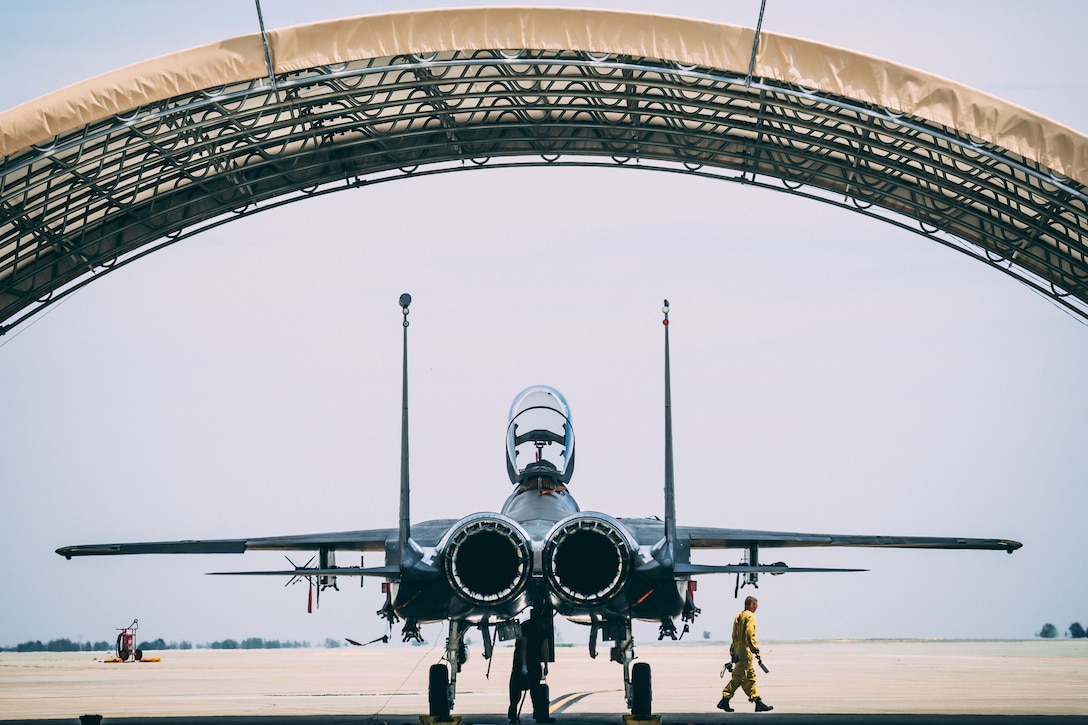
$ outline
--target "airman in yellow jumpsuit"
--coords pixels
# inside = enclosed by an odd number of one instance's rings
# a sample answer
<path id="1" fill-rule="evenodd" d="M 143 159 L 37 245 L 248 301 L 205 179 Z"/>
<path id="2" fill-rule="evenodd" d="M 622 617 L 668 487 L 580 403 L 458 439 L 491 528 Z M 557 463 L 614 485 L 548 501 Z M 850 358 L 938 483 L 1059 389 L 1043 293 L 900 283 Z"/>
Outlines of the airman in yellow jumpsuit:
<path id="1" fill-rule="evenodd" d="M 734 712 L 730 705 L 730 700 L 738 689 L 742 689 L 755 704 L 755 712 L 771 711 L 774 707 L 764 704 L 757 691 L 754 661 L 759 661 L 762 665 L 756 635 L 756 625 L 755 612 L 758 607 L 758 600 L 752 596 L 747 596 L 745 602 L 745 608 L 736 617 L 733 624 L 732 639 L 730 650 L 733 666 L 731 679 L 722 692 L 722 698 L 716 707 L 727 712 Z"/>

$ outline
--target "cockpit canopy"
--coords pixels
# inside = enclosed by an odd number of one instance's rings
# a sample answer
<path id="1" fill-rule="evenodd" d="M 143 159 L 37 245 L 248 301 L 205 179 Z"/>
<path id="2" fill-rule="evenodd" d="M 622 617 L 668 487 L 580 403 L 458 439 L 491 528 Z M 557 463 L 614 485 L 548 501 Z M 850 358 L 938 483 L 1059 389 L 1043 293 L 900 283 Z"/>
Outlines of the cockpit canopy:
<path id="1" fill-rule="evenodd" d="M 560 392 L 548 386 L 539 385 L 526 388 L 516 396 L 511 406 L 507 434 L 507 469 L 512 484 L 520 484 L 532 478 L 543 476 L 564 484 L 569 483 L 574 467 L 574 436 L 568 404 Z"/>

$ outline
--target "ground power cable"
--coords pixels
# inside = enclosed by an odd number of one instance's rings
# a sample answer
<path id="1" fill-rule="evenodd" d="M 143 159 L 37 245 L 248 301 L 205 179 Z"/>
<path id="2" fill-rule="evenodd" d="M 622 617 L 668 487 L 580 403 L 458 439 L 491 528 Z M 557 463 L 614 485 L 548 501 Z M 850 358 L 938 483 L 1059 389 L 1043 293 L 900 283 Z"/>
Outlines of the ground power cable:
<path id="1" fill-rule="evenodd" d="M 401 694 L 405 684 L 408 680 L 416 671 L 423 660 L 431 655 L 442 637 L 442 633 L 446 630 L 444 620 L 430 649 L 423 653 L 403 679 L 375 712 L 373 716 L 375 718 L 381 714 L 388 705 L 394 696 Z"/>

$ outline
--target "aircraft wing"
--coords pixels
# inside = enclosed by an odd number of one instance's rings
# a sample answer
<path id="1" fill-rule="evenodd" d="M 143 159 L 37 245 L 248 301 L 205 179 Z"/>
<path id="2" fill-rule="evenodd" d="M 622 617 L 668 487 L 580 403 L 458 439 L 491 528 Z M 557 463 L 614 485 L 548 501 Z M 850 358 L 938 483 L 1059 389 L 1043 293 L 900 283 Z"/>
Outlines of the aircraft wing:
<path id="1" fill-rule="evenodd" d="M 56 553 L 69 559 L 75 556 L 153 554 L 240 554 L 249 551 L 271 550 L 276 551 L 317 551 L 323 549 L 339 551 L 385 552 L 386 541 L 397 541 L 398 528 L 383 528 L 366 530 L 254 538 L 195 540 L 76 545 L 57 548 Z M 435 546 L 445 532 L 455 524 L 455 520 L 425 521 L 413 527 L 413 540 L 422 547 Z"/>
<path id="2" fill-rule="evenodd" d="M 301 566 L 286 570 L 236 571 L 229 571 L 207 572 L 213 576 L 271 576 L 278 577 L 289 576 L 293 577 L 298 576 L 370 576 L 392 578 L 402 574 L 400 566 L 388 566 L 364 568 L 360 567 L 334 567 L 324 568 Z"/>
<path id="3" fill-rule="evenodd" d="M 763 548 L 812 547 L 861 547 L 939 549 L 1003 550 L 1011 553 L 1023 546 L 1020 542 L 1004 539 L 965 538 L 961 537 L 892 536 L 817 534 L 684 526 L 678 526 L 677 531 L 678 537 L 690 539 L 691 549 L 720 549 L 757 547 Z"/>

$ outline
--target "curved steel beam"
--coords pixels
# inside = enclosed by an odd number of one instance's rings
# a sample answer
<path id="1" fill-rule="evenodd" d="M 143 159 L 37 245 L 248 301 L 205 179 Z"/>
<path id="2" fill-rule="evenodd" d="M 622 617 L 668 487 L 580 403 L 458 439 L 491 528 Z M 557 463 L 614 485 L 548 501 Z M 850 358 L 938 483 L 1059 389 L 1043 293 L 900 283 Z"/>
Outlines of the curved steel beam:
<path id="1" fill-rule="evenodd" d="M 40 139 L 3 157 L 0 174 L 0 330 L 8 329 L 105 272 L 193 234 L 259 210 L 312 196 L 416 175 L 488 167 L 536 165 L 596 165 L 670 171 L 774 188 L 853 209 L 925 235 L 1018 278 L 1082 317 L 1088 318 L 1088 197 L 1083 183 L 1055 172 L 1079 171 L 1088 143 L 1065 128 L 1040 136 L 1038 153 L 1020 143 L 1017 154 L 979 135 L 1019 143 L 1000 128 L 1007 115 L 958 129 L 933 120 L 941 115 L 922 103 L 910 115 L 875 104 L 879 83 L 849 95 L 782 80 L 786 70 L 761 61 L 750 78 L 745 48 L 738 49 L 739 67 L 689 64 L 714 53 L 675 52 L 669 57 L 606 52 L 588 39 L 582 47 L 523 47 L 514 50 L 499 37 L 489 48 L 467 39 L 461 48 L 382 54 L 314 65 L 314 48 L 292 55 L 288 50 L 318 26 L 336 36 L 337 28 L 319 24 L 271 33 L 277 74 L 273 88 L 262 65 L 191 75 L 232 80 L 159 98 L 52 133 L 72 121 L 42 114 L 41 129 L 25 124 L 27 108 L 0 115 L 0 126 Z M 671 32 L 705 32 L 708 24 L 618 13 L 518 10 L 531 18 L 567 13 L 573 26 L 618 23 L 635 18 L 647 28 L 666 21 Z M 760 52 L 773 59 L 785 41 L 764 34 Z M 465 12 L 508 14 L 511 10 L 441 11 L 451 25 Z M 730 38 L 743 37 L 744 29 L 713 25 Z M 829 62 L 857 56 L 825 48 Z M 344 20 L 346 29 L 388 18 Z M 426 44 L 417 38 L 404 46 L 417 51 Z M 246 45 L 244 37 L 221 45 Z"/>

